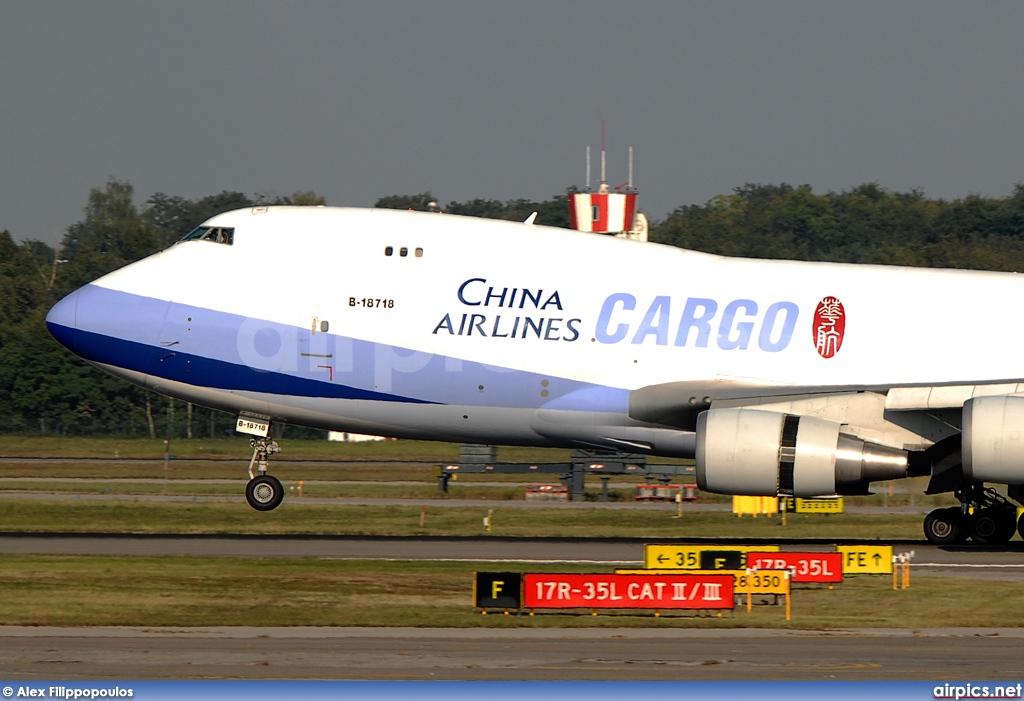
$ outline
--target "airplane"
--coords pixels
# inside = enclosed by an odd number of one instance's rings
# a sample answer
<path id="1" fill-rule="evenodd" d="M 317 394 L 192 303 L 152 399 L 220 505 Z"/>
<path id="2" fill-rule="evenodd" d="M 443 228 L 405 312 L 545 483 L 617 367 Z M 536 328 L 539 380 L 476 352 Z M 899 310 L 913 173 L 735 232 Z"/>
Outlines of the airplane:
<path id="1" fill-rule="evenodd" d="M 246 496 L 251 507 L 264 512 L 279 506 L 285 491 L 267 469 L 277 444 L 268 437 L 271 421 L 403 438 L 509 445 L 579 447 L 695 459 L 699 489 L 723 494 L 808 497 L 867 494 L 872 482 L 929 475 L 927 493 L 953 493 L 961 506 L 935 509 L 924 520 L 925 537 L 933 543 L 1003 543 L 1024 529 L 1016 514 L 1024 483 L 1024 369 L 1013 311 L 1024 294 L 1024 276 L 1005 273 L 730 258 L 671 247 L 525 223 L 406 211 L 326 207 L 258 206 L 215 215 L 171 247 L 84 285 L 51 308 L 45 323 L 56 340 L 89 363 L 117 377 L 163 394 L 238 415 L 237 429 L 253 437 Z M 1008 485 L 1003 496 L 991 484 Z"/>

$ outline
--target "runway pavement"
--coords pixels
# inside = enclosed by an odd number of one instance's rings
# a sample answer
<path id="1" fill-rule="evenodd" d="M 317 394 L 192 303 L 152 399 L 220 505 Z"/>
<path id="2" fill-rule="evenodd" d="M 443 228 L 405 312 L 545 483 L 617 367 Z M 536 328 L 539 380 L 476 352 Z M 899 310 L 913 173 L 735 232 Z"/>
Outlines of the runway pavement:
<path id="1" fill-rule="evenodd" d="M 0 627 L 0 679 L 212 679 L 677 680 L 965 680 L 994 679 L 1016 682 L 1024 641 L 1024 629 L 835 630 L 803 631 L 748 629 L 587 629 L 271 628 L 197 628 L 107 628 Z M 42 553 L 141 556 L 173 555 L 479 561 L 517 563 L 546 562 L 585 562 L 599 566 L 638 565 L 643 557 L 643 539 L 624 539 L 270 536 L 71 535 L 0 534 L 0 553 Z M 936 574 L 1024 581 L 1024 542 L 1000 547 L 936 547 L 914 541 L 895 543 L 897 551 L 915 550 L 915 576 Z M 783 549 L 829 549 L 828 542 L 783 540 Z"/>
<path id="2" fill-rule="evenodd" d="M 260 536 L 65 534 L 0 534 L 0 553 L 136 556 L 163 556 L 182 555 L 248 557 L 303 557 L 349 559 L 421 560 L 512 563 L 577 563 L 613 566 L 639 566 L 643 564 L 644 539 L 529 538 L 469 537 Z M 934 546 L 916 540 L 893 543 L 895 552 L 914 552 L 914 571 L 921 574 L 942 573 L 968 577 L 1024 580 L 1024 543 L 1015 541 L 1003 546 Z M 795 539 L 772 540 L 786 550 L 832 550 L 833 542 Z M 664 542 L 698 544 L 729 543 L 729 539 L 678 539 Z"/>
<path id="3" fill-rule="evenodd" d="M 296 628 L 36 628 L 0 627 L 0 680 L 57 679 L 351 679 L 374 680 L 912 680 L 997 680 L 1016 683 L 1022 679 L 1020 657 L 1024 631 L 1017 629 L 838 630 L 833 631 L 626 629 L 540 629 Z"/>
<path id="4" fill-rule="evenodd" d="M 72 628 L 0 626 L 0 680 L 57 679 L 340 679 L 385 680 L 964 680 L 992 679 L 1016 683 L 1024 637 L 1022 629 L 843 630 L 805 631 L 751 629 L 633 629 L 611 628 L 550 629 L 312 628 L 211 628 L 197 624 L 195 628 Z M 638 563 L 643 553 L 641 541 L 604 541 L 561 539 L 91 536 L 7 535 L 0 537 L 0 552 L 144 555 L 175 554 L 292 557 L 431 559 L 533 562 L 592 562 L 601 566 Z M 977 576 L 1005 573 L 1019 578 L 1024 571 L 1021 549 L 943 549 L 917 545 L 919 561 L 934 560 L 931 571 Z"/>

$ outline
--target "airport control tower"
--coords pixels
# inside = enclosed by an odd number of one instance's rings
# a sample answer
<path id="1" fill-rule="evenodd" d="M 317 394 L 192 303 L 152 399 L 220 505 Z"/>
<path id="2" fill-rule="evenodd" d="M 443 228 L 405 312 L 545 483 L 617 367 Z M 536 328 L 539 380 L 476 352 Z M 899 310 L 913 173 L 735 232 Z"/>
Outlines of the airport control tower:
<path id="1" fill-rule="evenodd" d="M 633 184 L 633 150 L 629 148 L 629 178 L 627 182 L 613 189 L 609 188 L 606 179 L 606 150 L 602 142 L 601 159 L 601 180 L 596 192 L 591 192 L 590 181 L 590 147 L 586 152 L 586 188 L 583 192 L 568 193 L 572 228 L 580 231 L 614 235 L 618 237 L 642 241 L 647 241 L 648 233 L 648 223 L 646 217 L 636 210 L 637 190 Z"/>

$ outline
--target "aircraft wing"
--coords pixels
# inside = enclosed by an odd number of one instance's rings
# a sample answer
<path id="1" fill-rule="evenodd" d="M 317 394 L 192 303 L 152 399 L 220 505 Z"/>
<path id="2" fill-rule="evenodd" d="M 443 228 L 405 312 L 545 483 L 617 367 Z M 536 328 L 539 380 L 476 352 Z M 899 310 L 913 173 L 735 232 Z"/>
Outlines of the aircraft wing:
<path id="1" fill-rule="evenodd" d="M 943 416 L 945 420 L 960 412 L 969 400 L 983 397 L 1024 396 L 1024 383 L 1013 382 L 937 385 L 849 385 L 845 386 L 823 385 L 808 386 L 776 385 L 754 381 L 722 378 L 710 381 L 671 382 L 647 386 L 631 392 L 629 398 L 629 417 L 635 420 L 691 431 L 696 430 L 698 414 L 712 408 L 747 407 L 767 410 L 788 406 L 795 413 L 819 416 L 841 421 L 853 432 L 860 430 L 872 431 L 880 418 L 904 424 L 909 422 L 908 416 L 920 412 Z M 849 410 L 851 403 L 871 405 L 875 412 L 886 416 L 851 416 Z M 874 395 L 870 398 L 852 399 L 857 395 Z M 955 430 L 960 431 L 960 420 L 955 420 Z M 881 442 L 886 442 L 879 436 L 875 437 Z M 912 447 L 919 447 L 919 440 Z"/>
<path id="2" fill-rule="evenodd" d="M 632 419 L 691 431 L 696 429 L 698 415 L 712 407 L 735 406 L 752 406 L 769 403 L 773 404 L 788 398 L 800 398 L 871 391 L 884 393 L 888 387 L 866 386 L 807 386 L 775 385 L 748 380 L 719 379 L 710 381 L 692 381 L 672 382 L 646 386 L 631 392 L 629 400 L 629 415 Z"/>

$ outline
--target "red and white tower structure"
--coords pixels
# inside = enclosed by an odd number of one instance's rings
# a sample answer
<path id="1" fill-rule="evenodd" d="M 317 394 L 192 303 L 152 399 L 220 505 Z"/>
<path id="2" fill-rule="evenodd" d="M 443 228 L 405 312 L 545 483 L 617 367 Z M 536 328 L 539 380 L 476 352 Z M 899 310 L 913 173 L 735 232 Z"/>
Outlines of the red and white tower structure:
<path id="1" fill-rule="evenodd" d="M 590 148 L 587 146 L 586 191 L 568 194 L 572 227 L 580 231 L 607 234 L 643 241 L 647 241 L 647 221 L 645 216 L 637 211 L 636 206 L 638 191 L 633 185 L 633 169 L 632 146 L 629 150 L 629 180 L 613 190 L 608 187 L 606 176 L 606 153 L 602 136 L 601 165 L 601 179 L 597 192 L 592 192 L 590 186 Z"/>

